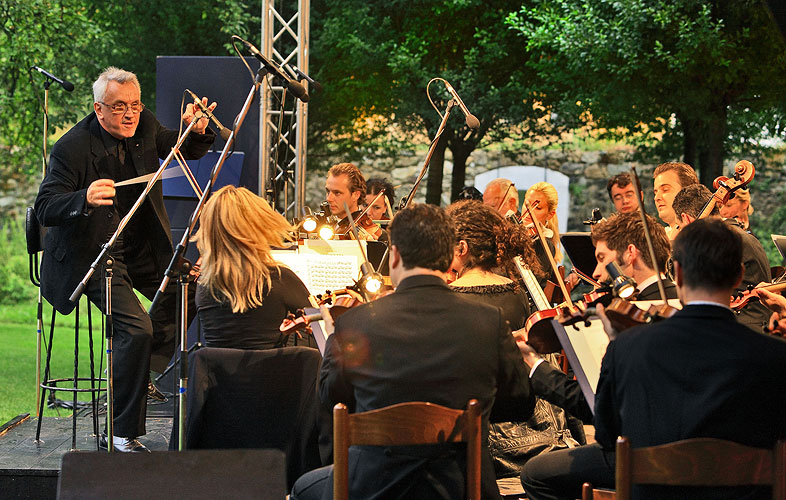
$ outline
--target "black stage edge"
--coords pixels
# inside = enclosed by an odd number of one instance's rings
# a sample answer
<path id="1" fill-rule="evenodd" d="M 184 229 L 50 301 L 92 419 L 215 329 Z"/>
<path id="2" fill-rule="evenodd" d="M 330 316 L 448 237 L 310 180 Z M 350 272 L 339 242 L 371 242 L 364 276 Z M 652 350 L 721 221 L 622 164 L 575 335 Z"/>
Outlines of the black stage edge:
<path id="1" fill-rule="evenodd" d="M 35 442 L 37 419 L 27 414 L 20 415 L 0 427 L 0 497 L 4 500 L 56 500 L 57 484 L 63 456 L 71 449 L 71 438 L 72 422 L 70 414 L 63 412 L 63 417 L 45 417 L 42 423 L 40 444 Z M 148 417 L 146 421 L 147 435 L 139 439 L 152 451 L 167 451 L 173 419 L 164 417 Z M 77 433 L 76 448 L 81 451 L 96 451 L 96 443 L 92 427 L 92 416 L 88 414 L 77 418 Z M 162 405 L 155 410 L 164 410 L 167 405 Z"/>

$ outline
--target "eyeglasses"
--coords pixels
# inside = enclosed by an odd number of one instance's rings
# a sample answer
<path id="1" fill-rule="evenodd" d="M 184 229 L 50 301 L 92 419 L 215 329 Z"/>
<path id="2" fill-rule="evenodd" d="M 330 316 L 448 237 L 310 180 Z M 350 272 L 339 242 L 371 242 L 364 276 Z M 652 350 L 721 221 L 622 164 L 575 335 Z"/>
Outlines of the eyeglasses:
<path id="1" fill-rule="evenodd" d="M 137 101 L 129 104 L 122 102 L 116 103 L 111 105 L 104 102 L 99 103 L 109 108 L 113 114 L 125 114 L 129 110 L 135 113 L 140 113 L 144 110 L 145 106 L 142 102 Z"/>

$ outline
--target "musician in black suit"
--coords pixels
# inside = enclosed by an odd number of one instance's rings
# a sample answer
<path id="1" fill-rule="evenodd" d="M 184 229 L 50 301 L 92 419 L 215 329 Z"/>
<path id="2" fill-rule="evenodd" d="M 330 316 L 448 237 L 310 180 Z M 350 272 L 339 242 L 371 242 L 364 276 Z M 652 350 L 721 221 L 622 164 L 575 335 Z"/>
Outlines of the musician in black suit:
<path id="1" fill-rule="evenodd" d="M 737 219 L 731 218 L 725 220 L 741 237 L 743 247 L 742 261 L 744 268 L 743 279 L 732 292 L 740 293 L 763 282 L 770 282 L 770 267 L 767 255 L 760 241 L 752 234 L 746 231 Z M 701 184 L 696 184 L 684 188 L 674 197 L 673 206 L 681 221 L 682 228 L 695 221 L 705 206 L 713 197 L 709 189 Z M 770 313 L 762 303 L 753 301 L 737 313 L 737 318 L 739 322 L 759 332 L 763 332 L 769 321 Z M 711 216 L 719 216 L 719 211 L 716 206 L 710 213 Z"/>
<path id="2" fill-rule="evenodd" d="M 417 204 L 396 214 L 391 224 L 390 271 L 397 290 L 392 294 L 344 313 L 336 322 L 336 331 L 327 341 L 320 379 L 320 398 L 325 404 L 346 403 L 352 412 L 363 412 L 406 401 L 427 401 L 454 408 L 464 408 L 470 399 L 477 398 L 483 407 L 482 474 L 484 498 L 500 498 L 486 445 L 490 410 L 495 401 L 506 400 L 509 413 L 498 417 L 525 420 L 531 415 L 534 405 L 525 367 L 500 309 L 465 297 L 452 291 L 443 279 L 450 265 L 456 240 L 455 228 L 443 210 L 435 206 Z M 465 484 L 462 447 L 449 446 L 393 448 L 352 447 L 349 458 L 350 498 L 462 498 Z M 332 468 L 328 467 L 303 475 L 292 489 L 292 499 L 332 498 Z"/>
<path id="3" fill-rule="evenodd" d="M 133 73 L 111 67 L 101 74 L 93 85 L 94 111 L 69 130 L 53 147 L 48 170 L 40 188 L 35 204 L 36 214 L 41 224 L 50 228 L 45 237 L 41 289 L 43 296 L 62 314 L 68 314 L 76 305 L 68 299 L 99 253 L 101 245 L 108 241 L 143 189 L 143 184 L 115 188 L 115 182 L 155 172 L 159 166 L 159 159 L 167 156 L 178 139 L 178 131 L 165 129 L 142 103 L 139 82 Z M 169 221 L 163 202 L 162 188 L 159 182 L 153 188 L 111 250 L 113 258 L 112 307 L 114 330 L 114 445 L 120 451 L 148 451 L 136 438 L 145 434 L 145 410 L 149 369 L 162 372 L 174 351 L 174 286 L 170 289 L 155 311 L 148 315 L 133 292 L 136 288 L 151 300 L 173 253 Z M 181 150 L 186 159 L 199 158 L 207 152 L 215 137 L 207 128 L 207 119 L 202 117 L 197 122 Z M 102 298 L 103 271 L 97 270 L 84 290 L 90 300 L 104 309 Z M 189 104 L 182 118 L 189 124 L 195 117 L 194 104 Z"/>
<path id="4" fill-rule="evenodd" d="M 595 436 L 598 444 L 572 450 L 562 455 L 538 457 L 527 463 L 521 477 L 530 499 L 577 498 L 583 482 L 588 480 L 601 487 L 614 485 L 614 447 L 617 436 L 626 435 L 635 447 L 644 447 L 697 437 L 720 438 L 755 447 L 770 448 L 786 435 L 786 341 L 758 333 L 737 322 L 728 305 L 728 295 L 742 279 L 742 244 L 740 234 L 716 217 L 694 222 L 682 228 L 674 241 L 673 254 L 675 277 L 683 309 L 670 318 L 663 321 L 626 330 L 610 343 L 603 359 L 595 403 Z M 686 490 L 648 487 L 639 489 L 642 498 L 770 498 L 768 489 L 693 488 Z"/>
<path id="5" fill-rule="evenodd" d="M 639 212 L 627 212 L 613 215 L 593 226 L 592 236 L 597 264 L 592 276 L 598 281 L 603 281 L 609 278 L 605 266 L 611 262 L 617 262 L 623 274 L 634 279 L 637 284 L 637 294 L 634 300 L 656 300 L 661 299 L 657 282 L 659 273 L 668 299 L 677 298 L 675 286 L 665 275 L 665 268 L 671 246 L 664 229 L 653 217 L 646 215 L 656 261 L 655 266 L 650 256 L 644 232 L 644 225 Z"/>

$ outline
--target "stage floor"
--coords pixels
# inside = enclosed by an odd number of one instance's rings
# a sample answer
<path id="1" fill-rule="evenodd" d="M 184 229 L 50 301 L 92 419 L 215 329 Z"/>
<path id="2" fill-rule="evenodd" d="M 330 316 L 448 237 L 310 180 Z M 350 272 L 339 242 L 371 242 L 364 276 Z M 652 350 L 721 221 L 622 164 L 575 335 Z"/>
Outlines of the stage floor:
<path id="1" fill-rule="evenodd" d="M 63 410 L 63 417 L 45 417 L 42 422 L 40 441 L 35 440 L 37 421 L 36 416 L 22 415 L 5 424 L 0 433 L 0 497 L 11 500 L 34 499 L 56 499 L 57 480 L 61 466 L 62 457 L 72 449 L 72 415 Z M 146 425 L 147 434 L 139 440 L 152 451 L 167 451 L 172 428 L 172 417 L 173 407 L 171 399 L 166 404 L 148 405 Z M 88 413 L 77 416 L 76 451 L 97 451 L 97 446 L 93 426 L 92 414 Z M 105 416 L 99 415 L 99 432 L 103 429 Z"/>

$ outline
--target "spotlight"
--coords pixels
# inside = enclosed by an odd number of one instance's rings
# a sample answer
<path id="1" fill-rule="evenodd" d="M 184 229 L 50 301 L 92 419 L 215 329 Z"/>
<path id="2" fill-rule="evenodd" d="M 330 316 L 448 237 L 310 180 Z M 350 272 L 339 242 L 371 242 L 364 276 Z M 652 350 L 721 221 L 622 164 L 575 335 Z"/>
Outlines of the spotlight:
<path id="1" fill-rule="evenodd" d="M 319 226 L 317 231 L 320 237 L 324 240 L 329 240 L 333 238 L 335 234 L 335 230 L 334 230 L 333 226 L 327 223 L 323 223 L 323 224 Z"/>
<path id="2" fill-rule="evenodd" d="M 317 219 L 312 215 L 307 215 L 302 221 L 302 229 L 307 232 L 310 233 L 315 231 L 317 227 Z"/>
<path id="3" fill-rule="evenodd" d="M 358 281 L 358 286 L 363 294 L 368 299 L 378 293 L 382 286 L 382 276 L 374 270 L 369 262 L 363 262 L 361 265 L 362 278 Z"/>
<path id="4" fill-rule="evenodd" d="M 624 275 L 616 262 L 612 262 L 606 265 L 606 269 L 612 280 L 612 287 L 615 294 L 621 298 L 626 299 L 630 297 L 635 291 L 636 282 L 631 278 Z"/>

